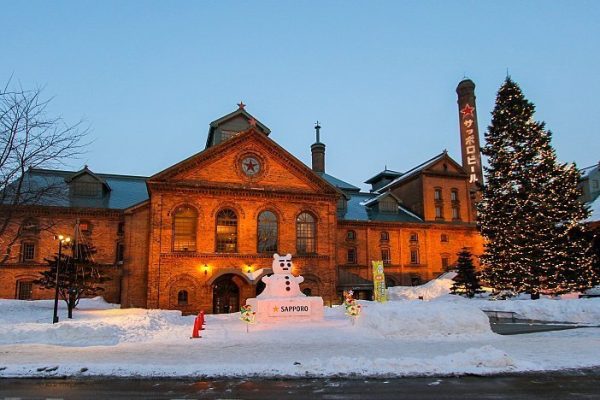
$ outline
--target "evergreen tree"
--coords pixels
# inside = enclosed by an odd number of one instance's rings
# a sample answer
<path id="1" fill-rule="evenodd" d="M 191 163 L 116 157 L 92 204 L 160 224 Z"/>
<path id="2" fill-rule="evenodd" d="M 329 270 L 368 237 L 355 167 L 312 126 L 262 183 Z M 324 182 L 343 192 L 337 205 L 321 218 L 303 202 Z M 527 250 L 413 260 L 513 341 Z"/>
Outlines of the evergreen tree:
<path id="1" fill-rule="evenodd" d="M 93 259 L 94 249 L 83 244 L 79 244 L 74 246 L 76 257 L 62 253 L 60 263 L 58 263 L 58 256 L 46 260 L 49 268 L 45 271 L 41 272 L 42 277 L 33 282 L 46 289 L 55 289 L 56 285 L 56 276 L 57 266 L 59 266 L 59 296 L 66 302 L 68 309 L 68 318 L 72 318 L 72 313 L 82 297 L 90 297 L 100 295 L 104 290 L 102 284 L 110 280 L 104 273 L 97 263 Z"/>
<path id="2" fill-rule="evenodd" d="M 454 282 L 450 290 L 450 294 L 459 294 L 464 295 L 470 298 L 474 297 L 475 294 L 482 293 L 481 286 L 479 283 L 479 278 L 472 261 L 472 255 L 468 249 L 464 248 L 458 253 L 458 259 L 456 269 L 457 275 L 453 278 Z"/>
<path id="3" fill-rule="evenodd" d="M 498 92 L 491 123 L 485 135 L 486 143 L 481 152 L 488 157 L 489 166 L 485 168 L 487 181 L 479 207 L 479 224 L 486 243 L 482 261 L 485 266 L 484 277 L 495 290 L 507 290 L 530 293 L 533 298 L 538 298 L 540 293 L 558 294 L 590 287 L 595 281 L 589 244 L 578 235 L 571 234 L 573 230 L 585 229 L 580 223 L 589 213 L 578 199 L 579 193 L 577 186 L 580 174 L 574 165 L 559 164 L 551 144 L 551 132 L 545 129 L 545 123 L 533 121 L 534 105 L 525 98 L 518 85 L 508 77 Z"/>

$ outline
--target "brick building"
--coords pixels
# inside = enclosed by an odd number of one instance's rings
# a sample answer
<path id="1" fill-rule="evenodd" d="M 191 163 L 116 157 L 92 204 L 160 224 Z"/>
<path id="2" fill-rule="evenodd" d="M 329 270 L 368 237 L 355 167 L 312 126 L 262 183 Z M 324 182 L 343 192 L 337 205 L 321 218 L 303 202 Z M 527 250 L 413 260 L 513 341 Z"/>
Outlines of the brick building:
<path id="1" fill-rule="evenodd" d="M 473 202 L 477 198 L 476 185 L 482 176 L 472 82 L 467 80 L 457 86 L 464 165 L 457 164 L 445 151 L 404 173 L 386 169 L 366 181 L 372 188 L 366 192 L 325 172 L 325 145 L 320 140 L 320 127 L 316 125 L 316 142 L 311 146 L 312 169 L 305 165 L 270 138 L 270 130 L 246 111 L 243 104 L 235 111 L 211 123 L 204 150 L 150 177 L 98 174 L 87 168 L 77 172 L 32 169 L 26 172 L 27 185 L 54 185 L 56 191 L 34 205 L 12 210 L 14 223 L 2 240 L 9 258 L 0 267 L 0 298 L 50 298 L 52 293 L 34 287 L 31 283 L 45 267 L 45 259 L 56 252 L 55 233 L 70 234 L 78 221 L 83 237 L 98 250 L 95 258 L 113 279 L 106 286 L 106 298 L 125 307 L 163 308 L 194 312 L 200 309 L 217 313 L 239 311 L 239 306 L 262 290 L 261 277 L 269 273 L 273 252 L 294 254 L 296 273 L 306 278 L 300 288 L 306 293 L 322 296 L 326 304 L 339 302 L 342 290 L 353 289 L 364 299 L 372 295 L 371 260 L 384 260 L 388 285 L 419 284 L 435 277 L 453 264 L 461 247 L 469 247 L 475 255 L 482 252 L 482 241 L 475 228 Z M 476 140 L 476 157 L 472 151 L 474 136 Z"/>

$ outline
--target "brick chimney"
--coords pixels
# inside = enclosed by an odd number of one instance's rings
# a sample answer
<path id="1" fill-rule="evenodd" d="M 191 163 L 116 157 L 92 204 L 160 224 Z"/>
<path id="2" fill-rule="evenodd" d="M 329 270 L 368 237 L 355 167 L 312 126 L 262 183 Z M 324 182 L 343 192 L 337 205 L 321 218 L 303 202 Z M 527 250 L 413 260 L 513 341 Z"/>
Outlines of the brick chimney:
<path id="1" fill-rule="evenodd" d="M 320 142 L 320 126 L 318 120 L 315 126 L 316 136 L 316 142 L 311 145 L 312 161 L 312 170 L 318 173 L 325 173 L 325 144 Z"/>
<path id="2" fill-rule="evenodd" d="M 469 175 L 469 181 L 472 192 L 477 192 L 483 183 L 483 174 L 480 149 L 480 143 L 477 116 L 477 111 L 475 101 L 475 84 L 469 79 L 464 79 L 458 85 L 456 90 L 458 97 L 458 101 L 460 132 L 461 141 L 462 161 L 463 168 Z"/>

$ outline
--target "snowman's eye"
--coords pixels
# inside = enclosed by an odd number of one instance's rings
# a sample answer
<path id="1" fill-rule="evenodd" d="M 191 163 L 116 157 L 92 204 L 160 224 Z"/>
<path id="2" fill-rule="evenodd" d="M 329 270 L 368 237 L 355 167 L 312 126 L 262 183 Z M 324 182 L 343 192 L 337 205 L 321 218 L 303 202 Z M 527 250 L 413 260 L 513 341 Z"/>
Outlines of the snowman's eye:
<path id="1" fill-rule="evenodd" d="M 287 263 L 287 266 L 290 267 L 291 265 L 291 263 Z"/>
<path id="2" fill-rule="evenodd" d="M 280 267 L 284 267 L 285 264 L 284 263 L 280 263 Z"/>

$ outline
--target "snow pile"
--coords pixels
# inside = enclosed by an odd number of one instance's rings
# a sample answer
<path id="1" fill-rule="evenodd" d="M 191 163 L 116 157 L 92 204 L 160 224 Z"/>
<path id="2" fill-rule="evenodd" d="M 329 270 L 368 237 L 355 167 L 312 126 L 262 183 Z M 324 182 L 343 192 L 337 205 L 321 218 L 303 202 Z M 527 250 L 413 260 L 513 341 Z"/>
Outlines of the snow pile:
<path id="1" fill-rule="evenodd" d="M 454 282 L 453 279 L 456 276 L 456 272 L 447 272 L 439 277 L 424 284 L 419 286 L 400 286 L 390 287 L 388 290 L 388 295 L 390 300 L 415 300 L 421 298 L 424 300 L 430 300 L 450 293 L 450 289 Z"/>
<path id="2" fill-rule="evenodd" d="M 455 335 L 470 335 L 491 334 L 489 319 L 481 310 L 468 304 L 444 302 L 410 301 L 393 301 L 383 304 L 368 302 L 361 302 L 363 312 L 357 322 L 358 326 L 371 329 L 385 337 L 429 337 Z"/>
<path id="3" fill-rule="evenodd" d="M 537 300 L 504 300 L 493 301 L 477 299 L 473 300 L 464 299 L 464 302 L 471 303 L 482 310 L 509 311 L 517 313 L 518 318 L 544 321 L 565 322 L 585 324 L 600 325 L 600 298 L 559 300 L 555 299 L 542 298 Z"/>
<path id="4" fill-rule="evenodd" d="M 239 314 L 208 315 L 201 339 L 190 340 L 194 316 L 182 317 L 178 311 L 132 309 L 120 309 L 99 299 L 83 301 L 72 320 L 67 319 L 63 302 L 60 306 L 60 323 L 52 325 L 52 301 L 0 300 L 0 377 L 105 376 L 172 377 L 262 377 L 404 376 L 427 375 L 482 374 L 592 367 L 600 367 L 600 353 L 593 351 L 600 341 L 600 329 L 592 328 L 514 336 L 502 336 L 491 333 L 488 321 L 480 309 L 500 308 L 519 308 L 518 313 L 537 315 L 571 314 L 581 321 L 586 314 L 595 320 L 600 312 L 600 299 L 586 300 L 491 301 L 446 295 L 431 301 L 391 301 L 386 304 L 362 301 L 363 311 L 355 322 L 344 314 L 344 307 L 325 308 L 324 320 L 316 322 L 290 322 L 285 320 L 251 325 L 247 329 Z"/>
<path id="5" fill-rule="evenodd" d="M 105 345 L 114 345 L 127 342 L 138 342 L 154 338 L 159 339 L 178 327 L 189 328 L 189 318 L 182 318 L 179 311 L 168 311 L 133 309 L 127 310 L 117 309 L 118 305 L 106 303 L 102 298 L 81 299 L 80 304 L 74 312 L 74 319 L 69 320 L 64 315 L 64 310 L 61 310 L 59 324 L 52 324 L 53 302 L 48 300 L 34 301 L 2 300 L 0 304 L 1 315 L 0 320 L 0 344 L 42 344 L 78 347 Z"/>

